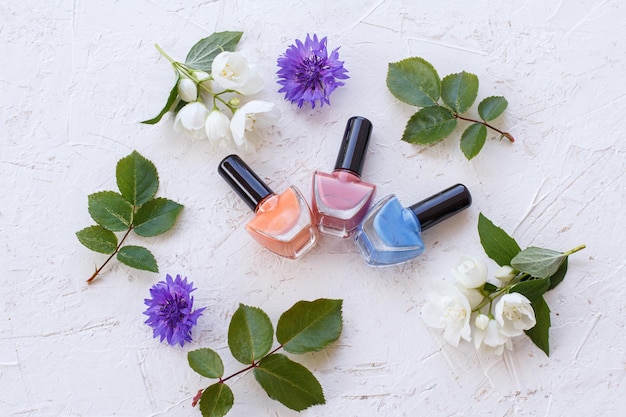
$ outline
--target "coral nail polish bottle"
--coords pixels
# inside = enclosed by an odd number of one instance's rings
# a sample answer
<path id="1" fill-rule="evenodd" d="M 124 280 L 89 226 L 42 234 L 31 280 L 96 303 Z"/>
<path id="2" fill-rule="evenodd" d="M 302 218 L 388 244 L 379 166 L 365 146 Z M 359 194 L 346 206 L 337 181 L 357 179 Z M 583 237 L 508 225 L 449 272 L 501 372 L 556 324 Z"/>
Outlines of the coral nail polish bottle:
<path id="1" fill-rule="evenodd" d="M 321 233 L 346 238 L 352 235 L 367 212 L 375 193 L 375 185 L 361 181 L 361 174 L 372 129 L 372 125 L 370 121 L 362 117 L 353 117 L 348 120 L 333 173 L 325 173 L 318 170 L 314 173 L 312 190 L 313 188 L 312 209 L 315 223 Z"/>
<path id="2" fill-rule="evenodd" d="M 359 226 L 355 235 L 355 240 L 361 253 L 368 264 L 374 266 L 382 266 L 396 264 L 408 261 L 420 255 L 424 250 L 424 246 L 421 236 L 421 232 L 465 209 L 471 205 L 471 196 L 468 189 L 463 184 L 457 184 L 445 190 L 407 208 L 403 207 L 396 196 L 392 194 L 384 198 L 373 206 Z"/>
<path id="3" fill-rule="evenodd" d="M 292 186 L 279 194 L 274 193 L 251 169 L 238 155 L 229 155 L 220 162 L 218 172 L 225 180 L 255 213 L 254 217 L 244 226 L 252 238 L 260 244 L 276 254 L 292 259 L 297 259 L 313 247 L 317 240 L 317 231 L 313 223 L 310 209 L 301 193 L 296 187 Z"/>

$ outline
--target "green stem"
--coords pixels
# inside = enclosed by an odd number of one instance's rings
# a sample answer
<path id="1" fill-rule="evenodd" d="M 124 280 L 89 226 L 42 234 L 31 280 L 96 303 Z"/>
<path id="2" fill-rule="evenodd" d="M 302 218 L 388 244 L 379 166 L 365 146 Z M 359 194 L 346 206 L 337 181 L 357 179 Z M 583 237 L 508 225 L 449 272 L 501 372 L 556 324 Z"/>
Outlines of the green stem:
<path id="1" fill-rule="evenodd" d="M 472 312 L 476 312 L 480 311 L 483 307 L 492 302 L 498 297 L 504 293 L 508 293 L 513 286 L 525 279 L 530 277 L 530 275 L 526 273 L 521 273 L 514 278 L 505 286 L 490 294 L 486 295 L 479 305 L 472 310 Z M 491 306 L 490 309 L 491 312 Z"/>
<path id="2" fill-rule="evenodd" d="M 565 256 L 568 256 L 574 253 L 586 248 L 586 245 L 584 244 L 582 244 L 564 253 Z"/>
<path id="3" fill-rule="evenodd" d="M 236 108 L 232 106 L 225 100 L 220 97 L 220 95 L 225 93 L 232 92 L 232 90 L 226 90 L 222 92 L 218 93 L 213 92 L 208 84 L 209 83 L 200 83 L 200 81 L 188 68 L 185 64 L 176 61 L 171 57 L 157 44 L 155 44 L 156 49 L 171 63 L 177 73 L 181 74 L 185 77 L 190 79 L 196 83 L 201 89 L 213 96 L 214 100 L 214 106 L 216 100 L 220 101 L 224 105 L 232 112 L 235 112 Z"/>
<path id="4" fill-rule="evenodd" d="M 157 44 L 155 44 L 156 49 L 173 65 L 177 62 L 175 61 Z"/>
<path id="5" fill-rule="evenodd" d="M 477 312 L 479 311 L 488 304 L 490 303 L 496 298 L 507 291 L 508 291 L 509 287 L 510 286 L 506 286 L 501 288 L 497 291 L 485 297 L 484 298 L 479 305 L 478 305 L 470 312 Z"/>
<path id="6" fill-rule="evenodd" d="M 133 227 L 132 223 L 128 230 L 122 238 L 117 246 L 115 250 L 105 261 L 94 273 L 86 282 L 90 285 L 93 281 L 108 263 L 119 251 L 126 238 L 127 238 L 133 228 Z"/>
<path id="7" fill-rule="evenodd" d="M 225 378 L 220 378 L 219 383 L 223 383 L 232 378 L 238 375 L 256 367 L 257 367 L 261 360 L 262 360 L 268 356 L 271 355 L 275 353 L 283 347 L 282 343 L 281 345 L 276 348 L 257 361 L 254 362 L 250 365 L 245 368 L 240 370 Z"/>
<path id="8" fill-rule="evenodd" d="M 483 125 L 497 132 L 503 137 L 505 137 L 511 141 L 509 142 L 513 142 L 515 141 L 513 136 L 509 133 L 501 130 L 491 125 L 484 121 L 480 120 L 476 120 L 468 118 L 461 116 L 457 113 L 453 113 L 453 114 L 455 118 L 475 123 L 478 123 Z"/>

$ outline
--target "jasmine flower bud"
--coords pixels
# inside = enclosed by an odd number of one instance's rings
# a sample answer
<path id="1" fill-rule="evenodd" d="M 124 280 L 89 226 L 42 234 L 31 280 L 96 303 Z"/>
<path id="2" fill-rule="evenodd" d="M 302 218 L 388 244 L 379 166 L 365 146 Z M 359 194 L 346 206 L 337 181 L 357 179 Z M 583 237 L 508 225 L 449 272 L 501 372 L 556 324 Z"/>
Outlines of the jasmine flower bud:
<path id="1" fill-rule="evenodd" d="M 197 100 L 198 92 L 197 86 L 195 82 L 190 79 L 186 78 L 182 78 L 178 83 L 178 93 L 181 99 L 186 102 L 192 102 Z"/>
<path id="2" fill-rule="evenodd" d="M 487 329 L 490 319 L 487 315 L 484 314 L 480 314 L 476 316 L 475 321 L 475 325 L 478 329 L 483 330 Z"/>
<path id="3" fill-rule="evenodd" d="M 208 115 L 208 111 L 205 105 L 200 102 L 194 101 L 184 106 L 177 114 L 174 121 L 174 131 L 187 131 L 194 139 L 199 139 L 206 137 L 205 128 L 206 119 Z"/>
<path id="4" fill-rule="evenodd" d="M 197 79 L 199 83 L 202 83 L 210 79 L 210 75 L 207 73 L 206 72 L 197 70 L 198 71 L 193 71 L 193 76 Z"/>
<path id="5" fill-rule="evenodd" d="M 207 117 L 205 127 L 208 138 L 213 144 L 218 144 L 224 141 L 228 141 L 232 140 L 232 135 L 230 129 L 230 120 L 224 113 L 216 109 L 211 111 Z"/>
<path id="6" fill-rule="evenodd" d="M 517 271 L 511 267 L 509 266 L 503 266 L 496 272 L 495 276 L 496 278 L 505 284 L 509 282 L 517 275 Z"/>

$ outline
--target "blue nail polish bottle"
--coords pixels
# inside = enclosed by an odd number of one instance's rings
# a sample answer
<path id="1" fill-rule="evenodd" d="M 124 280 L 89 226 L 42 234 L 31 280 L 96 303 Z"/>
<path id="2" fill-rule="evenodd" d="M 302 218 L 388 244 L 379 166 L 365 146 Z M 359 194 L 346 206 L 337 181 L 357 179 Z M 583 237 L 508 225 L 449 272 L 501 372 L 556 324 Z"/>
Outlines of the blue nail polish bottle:
<path id="1" fill-rule="evenodd" d="M 420 255 L 425 249 L 421 236 L 421 232 L 463 210 L 471 205 L 471 196 L 468 189 L 463 184 L 458 184 L 445 190 L 407 208 L 403 207 L 396 196 L 392 194 L 384 198 L 375 205 L 371 209 L 358 227 L 355 236 L 355 241 L 366 262 L 373 266 L 381 266 L 397 264 L 408 261 Z"/>

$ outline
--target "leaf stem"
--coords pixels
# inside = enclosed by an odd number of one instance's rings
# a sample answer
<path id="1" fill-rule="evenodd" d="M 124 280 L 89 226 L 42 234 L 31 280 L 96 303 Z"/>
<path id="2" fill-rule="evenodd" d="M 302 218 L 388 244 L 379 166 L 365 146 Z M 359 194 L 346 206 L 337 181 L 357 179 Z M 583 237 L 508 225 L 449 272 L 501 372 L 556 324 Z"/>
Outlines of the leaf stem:
<path id="1" fill-rule="evenodd" d="M 191 68 L 184 64 L 176 61 L 172 58 L 162 49 L 158 43 L 156 43 L 155 47 L 171 64 L 179 77 L 181 73 L 185 77 L 190 79 L 196 83 L 200 88 L 210 94 L 213 98 L 215 108 L 215 100 L 219 101 L 229 109 L 234 114 L 236 107 L 231 105 L 229 102 L 220 97 L 221 94 L 235 92 L 232 90 L 226 90 L 216 94 L 205 81 L 212 80 L 211 76 L 207 79 L 199 80 L 193 72 Z"/>
<path id="2" fill-rule="evenodd" d="M 508 284 L 494 292 L 485 296 L 484 297 L 480 304 L 471 310 L 471 312 L 477 312 L 479 311 L 488 304 L 493 303 L 494 300 L 504 293 L 508 293 L 512 287 L 520 282 L 525 279 L 529 278 L 531 276 L 526 273 L 521 273 L 511 280 Z M 491 305 L 489 311 L 491 313 Z"/>
<path id="3" fill-rule="evenodd" d="M 510 142 L 514 142 L 515 141 L 513 136 L 509 133 L 501 130 L 491 125 L 484 121 L 480 120 L 476 120 L 468 118 L 461 116 L 457 113 L 452 113 L 455 118 L 475 123 L 478 123 L 483 125 L 499 133 L 502 137 L 506 137 Z"/>
<path id="4" fill-rule="evenodd" d="M 175 61 L 162 49 L 158 43 L 155 43 L 155 48 L 170 62 L 173 66 L 175 63 Z"/>
<path id="5" fill-rule="evenodd" d="M 568 256 L 574 253 L 586 248 L 586 245 L 584 244 L 582 244 L 564 253 L 565 256 Z"/>
<path id="6" fill-rule="evenodd" d="M 503 287 L 501 288 L 497 291 L 484 297 L 480 304 L 479 304 L 474 308 L 470 311 L 473 312 L 478 312 L 484 307 L 488 304 L 492 303 L 494 299 L 501 295 L 503 293 L 507 291 L 508 291 L 508 285 L 507 287 Z"/>
<path id="7" fill-rule="evenodd" d="M 256 367 L 257 367 L 260 362 L 261 361 L 268 356 L 273 354 L 275 353 L 283 347 L 282 343 L 281 345 L 276 348 L 267 354 L 257 361 L 254 362 L 250 365 L 245 368 L 240 370 L 225 378 L 220 378 L 219 383 L 223 383 L 232 378 L 238 375 Z"/>
<path id="8" fill-rule="evenodd" d="M 86 282 L 89 284 L 91 284 L 101 271 L 108 263 L 119 251 L 121 247 L 125 240 L 133 229 L 133 225 L 131 224 L 129 228 L 120 241 L 115 250 L 105 261 L 94 273 Z"/>

